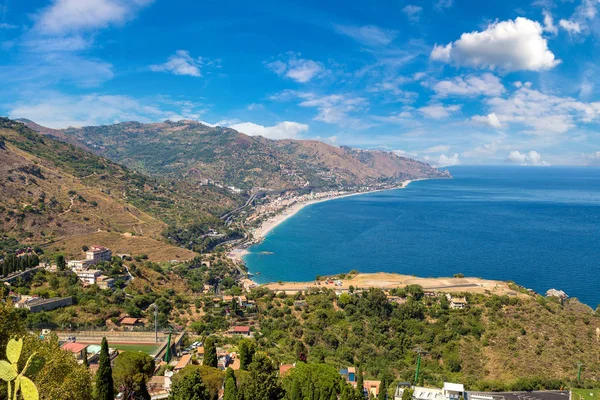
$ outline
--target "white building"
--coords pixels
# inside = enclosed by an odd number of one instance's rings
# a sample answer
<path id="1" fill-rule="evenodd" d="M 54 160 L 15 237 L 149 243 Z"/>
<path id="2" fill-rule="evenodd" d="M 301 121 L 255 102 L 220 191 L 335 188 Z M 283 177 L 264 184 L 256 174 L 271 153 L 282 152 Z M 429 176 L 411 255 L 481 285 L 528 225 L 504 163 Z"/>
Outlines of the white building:
<path id="1" fill-rule="evenodd" d="M 88 251 L 86 251 L 86 260 L 90 261 L 94 264 L 104 261 L 111 261 L 112 256 L 112 252 L 107 248 L 103 246 L 95 245 L 90 247 Z"/>
<path id="2" fill-rule="evenodd" d="M 429 388 L 416 386 L 411 388 L 398 386 L 393 400 L 401 400 L 405 390 L 409 389 L 413 389 L 412 399 L 417 400 L 459 400 L 462 396 L 463 400 L 465 397 L 464 386 L 461 384 L 451 383 L 445 382 L 443 388 L 440 389 L 436 388 Z"/>
<path id="3" fill-rule="evenodd" d="M 72 260 L 67 262 L 67 266 L 72 269 L 75 270 L 82 270 L 86 269 L 91 265 L 93 265 L 93 262 L 89 260 Z"/>
<path id="4" fill-rule="evenodd" d="M 454 297 L 449 294 L 445 295 L 450 303 L 450 308 L 453 309 L 463 309 L 467 308 L 468 303 L 465 297 Z"/>
<path id="5" fill-rule="evenodd" d="M 99 270 L 80 270 L 82 271 L 77 271 L 76 273 L 79 279 L 85 284 L 87 284 L 92 285 L 96 283 L 96 278 L 102 275 L 102 272 Z"/>

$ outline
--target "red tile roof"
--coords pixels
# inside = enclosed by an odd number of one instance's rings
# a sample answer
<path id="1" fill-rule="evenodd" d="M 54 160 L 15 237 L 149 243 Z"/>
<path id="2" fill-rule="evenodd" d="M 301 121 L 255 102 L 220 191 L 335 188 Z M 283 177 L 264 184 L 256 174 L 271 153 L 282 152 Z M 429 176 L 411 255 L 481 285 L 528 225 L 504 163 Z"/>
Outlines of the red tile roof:
<path id="1" fill-rule="evenodd" d="M 234 326 L 232 329 L 233 332 L 238 333 L 249 333 L 250 331 L 250 327 L 248 326 Z"/>
<path id="2" fill-rule="evenodd" d="M 279 376 L 281 377 L 285 375 L 288 371 L 294 368 L 294 365 L 292 364 L 281 364 L 279 370 Z"/>
<path id="3" fill-rule="evenodd" d="M 126 317 L 120 321 L 120 324 L 125 325 L 133 325 L 137 323 L 139 319 L 138 318 Z"/>
<path id="4" fill-rule="evenodd" d="M 86 349 L 88 345 L 80 343 L 73 342 L 69 342 L 62 345 L 61 348 L 66 351 L 69 351 L 73 353 L 77 354 L 81 352 L 85 349 Z"/>

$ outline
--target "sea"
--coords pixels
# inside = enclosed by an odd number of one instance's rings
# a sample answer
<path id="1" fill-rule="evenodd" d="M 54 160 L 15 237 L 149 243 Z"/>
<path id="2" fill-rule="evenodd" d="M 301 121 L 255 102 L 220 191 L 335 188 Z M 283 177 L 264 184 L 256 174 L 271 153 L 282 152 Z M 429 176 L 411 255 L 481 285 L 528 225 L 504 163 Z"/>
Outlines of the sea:
<path id="1" fill-rule="evenodd" d="M 357 270 L 361 272 L 392 272 L 423 277 L 449 277 L 459 273 L 471 277 L 511 281 L 540 293 L 556 288 L 594 308 L 600 304 L 600 168 L 558 167 L 525 167 L 457 166 L 449 169 L 454 179 L 416 181 L 404 188 L 351 196 L 309 205 L 268 233 L 263 242 L 250 248 L 244 259 L 255 281 L 262 283 L 280 281 L 311 281 L 318 275 L 325 276 Z"/>

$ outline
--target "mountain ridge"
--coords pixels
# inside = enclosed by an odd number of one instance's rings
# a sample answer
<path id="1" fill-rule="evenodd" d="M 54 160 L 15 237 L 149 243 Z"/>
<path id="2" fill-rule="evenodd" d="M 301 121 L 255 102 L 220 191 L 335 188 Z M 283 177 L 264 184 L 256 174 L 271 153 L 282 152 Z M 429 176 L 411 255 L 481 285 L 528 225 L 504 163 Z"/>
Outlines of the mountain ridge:
<path id="1" fill-rule="evenodd" d="M 232 186 L 251 192 L 261 189 L 276 190 L 286 190 L 304 188 L 319 188 L 350 187 L 428 177 L 439 178 L 450 177 L 449 173 L 439 171 L 425 163 L 384 151 L 355 149 L 345 146 L 336 147 L 316 140 L 296 140 L 292 139 L 274 140 L 258 136 L 250 136 L 230 128 L 213 127 L 194 121 L 184 120 L 152 123 L 124 122 L 117 124 L 53 130 L 42 127 L 30 121 L 23 122 L 31 128 L 43 134 L 51 135 L 110 159 L 129 168 L 158 176 L 181 177 L 192 182 L 213 181 Z"/>

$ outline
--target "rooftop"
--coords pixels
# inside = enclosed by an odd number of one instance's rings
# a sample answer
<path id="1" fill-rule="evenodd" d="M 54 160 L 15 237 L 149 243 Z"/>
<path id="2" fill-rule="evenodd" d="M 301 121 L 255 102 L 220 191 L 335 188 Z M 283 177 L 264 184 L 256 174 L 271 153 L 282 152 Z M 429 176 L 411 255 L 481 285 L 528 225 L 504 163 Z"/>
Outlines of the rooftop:
<path id="1" fill-rule="evenodd" d="M 83 351 L 83 350 L 87 348 L 87 345 L 85 344 L 73 342 L 69 342 L 62 345 L 61 348 L 66 351 L 69 351 L 73 353 L 77 354 Z"/>

